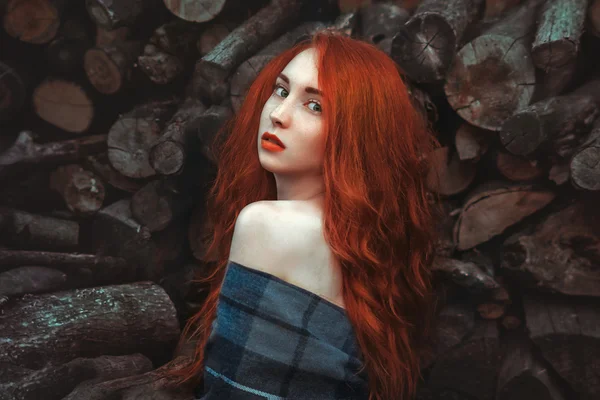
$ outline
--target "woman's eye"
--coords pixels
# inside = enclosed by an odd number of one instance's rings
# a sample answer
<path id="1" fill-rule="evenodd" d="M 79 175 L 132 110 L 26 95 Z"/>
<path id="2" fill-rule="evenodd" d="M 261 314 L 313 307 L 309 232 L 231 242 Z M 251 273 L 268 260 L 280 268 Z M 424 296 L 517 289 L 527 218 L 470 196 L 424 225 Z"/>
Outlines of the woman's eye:
<path id="1" fill-rule="evenodd" d="M 277 85 L 275 89 L 276 93 L 279 95 L 281 94 L 277 93 L 278 90 L 281 89 L 285 92 L 287 92 L 286 89 L 281 86 Z"/>
<path id="2" fill-rule="evenodd" d="M 318 112 L 322 112 L 321 106 L 318 102 L 312 101 L 309 103 L 312 104 L 316 105 L 316 108 L 310 109 L 313 111 Z"/>
<path id="3" fill-rule="evenodd" d="M 287 91 L 283 86 L 276 84 L 274 90 L 275 92 L 278 96 L 283 97 L 288 97 L 283 95 L 283 92 L 287 93 Z M 316 108 L 308 108 L 312 111 L 321 113 L 322 112 L 321 105 L 316 101 L 312 100 L 308 102 L 310 103 L 308 104 L 315 104 Z M 280 89 L 283 91 L 279 92 L 279 90 Z"/>

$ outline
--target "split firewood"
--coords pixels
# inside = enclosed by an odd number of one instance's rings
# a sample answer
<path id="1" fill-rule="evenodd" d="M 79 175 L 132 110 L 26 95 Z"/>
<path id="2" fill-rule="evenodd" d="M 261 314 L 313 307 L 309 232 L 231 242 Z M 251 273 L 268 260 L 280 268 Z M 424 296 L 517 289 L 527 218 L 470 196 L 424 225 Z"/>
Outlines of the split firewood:
<path id="1" fill-rule="evenodd" d="M 454 238 L 458 250 L 466 250 L 485 242 L 526 217 L 540 210 L 552 201 L 556 194 L 549 190 L 537 189 L 530 185 L 514 184 L 501 184 L 496 185 L 486 185 L 478 187 L 468 196 L 454 227 Z M 498 188 L 485 189 L 490 186 L 501 186 Z"/>
<path id="2" fill-rule="evenodd" d="M 586 23 L 587 30 L 596 36 L 600 37 L 600 0 L 590 0 L 589 7 L 587 13 L 588 17 L 587 18 L 587 25 Z"/>
<path id="3" fill-rule="evenodd" d="M 600 303 L 595 299 L 579 299 L 573 298 L 565 299 L 557 296 L 526 294 L 523 299 L 526 323 L 531 338 L 543 357 L 550 365 L 575 391 L 581 399 L 596 399 L 600 393 L 600 381 L 589 378 L 589 372 L 597 370 L 600 357 Z"/>
<path id="4" fill-rule="evenodd" d="M 29 164 L 55 164 L 75 162 L 87 156 L 105 151 L 107 146 L 107 135 L 93 135 L 75 139 L 39 144 L 34 143 L 34 139 L 33 134 L 29 131 L 21 131 L 14 144 L 9 148 L 0 154 L 0 171 L 3 174 L 9 173 L 11 169 L 17 168 L 22 165 Z"/>
<path id="5" fill-rule="evenodd" d="M 488 151 L 490 140 L 490 132 L 487 132 L 480 128 L 474 126 L 464 122 L 457 130 L 455 136 L 455 146 L 459 161 L 478 161 Z"/>
<path id="6" fill-rule="evenodd" d="M 167 124 L 161 136 L 152 146 L 149 151 L 149 163 L 155 171 L 162 175 L 173 175 L 181 172 L 185 164 L 187 155 L 194 149 L 199 148 L 197 131 L 193 127 L 193 121 L 206 111 L 206 107 L 197 99 L 189 97 L 185 100 Z"/>
<path id="7" fill-rule="evenodd" d="M 436 271 L 447 279 L 452 281 L 470 291 L 471 293 L 478 294 L 490 293 L 491 291 L 500 287 L 493 277 L 484 272 L 478 265 L 472 262 L 458 260 L 446 257 L 437 256 L 434 260 L 433 267 L 433 271 Z"/>
<path id="8" fill-rule="evenodd" d="M 478 320 L 475 326 L 472 335 L 438 357 L 432 368 L 428 381 L 430 387 L 435 390 L 448 389 L 467 394 L 471 398 L 482 400 L 495 400 L 496 379 L 502 355 L 502 350 L 499 344 L 499 335 L 495 320 Z"/>
<path id="9" fill-rule="evenodd" d="M 243 61 L 267 44 L 297 20 L 304 2 L 300 0 L 275 0 L 252 16 L 234 30 L 211 51 L 199 60 L 196 64 L 193 80 L 200 76 L 211 82 L 224 82 Z M 218 98 L 217 93 L 212 92 L 213 87 L 205 87 L 206 91 L 210 93 L 212 98 Z M 195 86 L 204 84 L 202 82 L 198 82 Z"/>
<path id="10" fill-rule="evenodd" d="M 166 84 L 172 81 L 184 71 L 191 64 L 198 59 L 199 55 L 196 44 L 202 31 L 201 26 L 180 20 L 174 20 L 162 25 L 155 30 L 147 45 L 144 48 L 144 52 L 138 58 L 138 63 L 142 71 L 149 77 L 152 82 L 159 84 Z"/>
<path id="11" fill-rule="evenodd" d="M 161 352 L 161 347 L 172 345 L 178 338 L 180 330 L 175 310 L 168 296 L 161 287 L 151 282 L 137 282 L 132 284 L 114 285 L 26 296 L 14 300 L 3 307 L 4 316 L 0 320 L 0 331 L 7 340 L 0 341 L 0 351 L 14 364 L 25 368 L 38 369 L 45 367 L 48 363 L 61 364 L 83 356 L 93 357 L 108 354 L 141 353 L 152 359 Z"/>
<path id="12" fill-rule="evenodd" d="M 8 120 L 14 117 L 22 108 L 28 95 L 29 86 L 26 80 L 13 66 L 1 61 L 0 62 L 0 121 Z"/>
<path id="13" fill-rule="evenodd" d="M 86 7 L 89 15 L 96 25 L 100 26 L 108 30 L 113 30 L 120 27 L 131 26 L 137 23 L 143 17 L 144 12 L 162 6 L 159 0 L 121 0 L 117 1 L 113 0 L 86 0 Z"/>
<path id="14" fill-rule="evenodd" d="M 84 68 L 88 78 L 92 84 L 100 93 L 107 94 L 113 94 L 122 89 L 131 76 L 133 66 L 143 49 L 142 41 L 125 41 L 111 44 L 100 48 L 97 47 L 87 50 L 84 57 Z"/>
<path id="15" fill-rule="evenodd" d="M 383 41 L 387 39 L 390 47 L 387 54 L 391 54 L 391 45 L 394 37 L 405 23 L 409 20 L 410 16 L 409 11 L 395 4 L 387 3 L 375 3 L 359 9 L 358 12 L 361 23 L 360 37 L 364 40 L 375 45 L 379 45 Z"/>
<path id="16" fill-rule="evenodd" d="M 477 171 L 474 163 L 460 160 L 457 154 L 447 147 L 440 147 L 427 156 L 430 161 L 430 169 L 427 178 L 427 182 L 428 188 L 442 195 L 448 196 L 460 193 L 465 190 L 472 183 Z"/>
<path id="17" fill-rule="evenodd" d="M 465 337 L 472 332 L 475 325 L 475 316 L 471 304 L 463 303 L 447 303 L 442 307 L 437 315 L 436 324 L 435 347 L 435 354 L 427 355 L 428 357 L 422 359 L 420 364 L 421 370 L 432 365 L 437 357 L 462 342 Z"/>
<path id="18" fill-rule="evenodd" d="M 523 390 L 524 387 L 531 388 L 536 388 L 536 398 L 540 400 L 566 400 L 559 385 L 549 373 L 544 360 L 540 358 L 534 351 L 530 340 L 526 336 L 519 334 L 510 337 L 498 376 L 498 383 L 496 400 L 526 400 L 530 399 L 530 393 Z"/>
<path id="19" fill-rule="evenodd" d="M 80 165 L 74 164 L 69 164 L 58 168 L 52 172 L 49 184 L 50 188 L 58 192 L 64 200 L 69 210 L 78 215 L 90 215 L 101 209 L 105 196 L 105 188 L 101 181 L 93 172 L 83 169 Z"/>
<path id="20" fill-rule="evenodd" d="M 48 65 L 54 72 L 64 74 L 71 74 L 80 72 L 82 69 L 83 57 L 86 51 L 93 45 L 92 34 L 84 19 L 79 17 L 74 17 L 66 20 L 61 26 L 56 37 L 50 42 L 46 48 L 46 57 L 48 61 Z"/>
<path id="21" fill-rule="evenodd" d="M 296 41 L 305 35 L 310 35 L 315 32 L 326 27 L 324 23 L 317 21 L 310 21 L 304 23 L 293 29 L 285 33 L 253 56 L 244 61 L 236 70 L 231 79 L 230 90 L 231 102 L 234 112 L 238 112 L 249 88 L 265 65 L 285 50 L 293 46 Z"/>
<path id="22" fill-rule="evenodd" d="M 77 222 L 39 215 L 33 214 L 23 211 L 6 207 L 0 207 L 0 242 L 16 248 L 39 249 L 72 249 L 79 245 L 79 225 Z"/>
<path id="23" fill-rule="evenodd" d="M 486 0 L 484 19 L 490 19 L 496 17 L 504 13 L 521 3 L 521 0 Z"/>
<path id="24" fill-rule="evenodd" d="M 573 93 L 565 95 L 552 97 L 530 105 L 518 111 L 504 122 L 499 136 L 504 147 L 512 154 L 525 156 L 541 151 L 564 158 L 570 157 L 576 147 L 580 145 L 584 135 L 590 132 L 593 122 L 600 112 L 595 100 L 590 96 Z"/>
<path id="25" fill-rule="evenodd" d="M 595 122 L 593 129 L 579 148 L 575 150 L 569 163 L 569 170 L 572 183 L 575 188 L 593 191 L 600 191 L 600 117 Z"/>
<path id="26" fill-rule="evenodd" d="M 147 178 L 155 175 L 156 171 L 150 166 L 148 153 L 153 144 L 160 138 L 164 125 L 170 118 L 178 105 L 179 100 L 175 98 L 169 98 L 162 100 L 154 100 L 138 105 L 118 119 L 111 128 L 108 134 L 108 154 L 111 165 L 122 174 L 131 178 Z"/>
<path id="27" fill-rule="evenodd" d="M 231 108 L 217 105 L 214 105 L 209 108 L 201 115 L 196 118 L 193 123 L 193 127 L 195 128 L 198 138 L 201 143 L 201 151 L 204 156 L 216 165 L 218 164 L 217 155 L 213 146 L 222 144 L 223 140 L 225 139 L 224 135 L 219 143 L 214 143 L 218 133 L 231 118 L 233 115 Z"/>
<path id="28" fill-rule="evenodd" d="M 0 249 L 0 271 L 6 271 L 16 267 L 32 265 L 52 267 L 54 269 L 70 274 L 79 270 L 84 269 L 96 270 L 99 272 L 104 272 L 109 273 L 116 277 L 120 275 L 125 276 L 124 272 L 128 269 L 128 263 L 122 258 L 107 256 L 100 256 L 92 254 L 68 253 L 38 251 L 12 250 Z"/>
<path id="29" fill-rule="evenodd" d="M 0 273 L 0 297 L 5 296 L 10 298 L 27 294 L 33 294 L 51 292 L 65 289 L 65 284 L 67 280 L 67 276 L 64 272 L 51 268 L 39 266 L 22 266 Z"/>
<path id="30" fill-rule="evenodd" d="M 583 31 L 586 15 L 588 0 L 548 0 L 541 6 L 535 39 L 532 44 L 532 56 L 534 64 L 541 69 L 546 69 L 550 67 L 556 68 L 575 61 L 579 48 L 580 37 Z"/>
<path id="31" fill-rule="evenodd" d="M 130 28 L 125 26 L 111 30 L 101 27 L 103 26 L 96 25 L 95 47 L 101 48 L 107 46 L 114 44 L 116 42 L 122 42 L 126 41 L 129 36 L 130 32 Z"/>
<path id="32" fill-rule="evenodd" d="M 58 31 L 68 0 L 8 0 L 3 21 L 3 25 L 6 32 L 11 36 L 25 42 L 35 44 L 42 44 L 47 43 L 55 37 Z"/>
<path id="33" fill-rule="evenodd" d="M 103 182 L 115 188 L 126 192 L 133 193 L 140 189 L 147 181 L 143 179 L 134 179 L 125 176 L 116 170 L 110 163 L 107 151 L 98 154 L 89 156 L 81 161 L 82 166 L 99 176 Z"/>
<path id="34" fill-rule="evenodd" d="M 538 162 L 535 160 L 530 160 L 526 158 L 517 156 L 501 150 L 495 153 L 495 161 L 497 170 L 505 177 L 510 180 L 516 182 L 522 182 L 531 181 L 541 177 L 545 171 L 538 166 Z"/>
<path id="35" fill-rule="evenodd" d="M 41 398 L 54 398 L 61 399 L 69 394 L 82 382 L 92 380 L 96 383 L 145 373 L 153 369 L 152 362 L 142 354 L 136 354 L 116 356 L 105 355 L 94 358 L 86 358 L 80 357 L 63 364 L 57 365 L 52 364 L 39 370 L 30 370 L 18 379 L 12 379 L 0 383 L 0 391 L 7 393 L 19 393 L 19 399 L 26 400 L 33 400 Z M 53 393 L 54 397 L 50 397 L 47 393 Z"/>
<path id="36" fill-rule="evenodd" d="M 154 180 L 146 185 L 133 195 L 131 199 L 131 210 L 133 218 L 145 227 L 152 232 L 163 230 L 176 219 L 191 209 L 193 204 L 193 198 L 190 194 L 173 192 L 162 180 Z"/>
<path id="37" fill-rule="evenodd" d="M 573 296 L 600 296 L 600 271 L 595 267 L 600 259 L 600 238 L 595 231 L 595 227 L 600 226 L 600 217 L 594 215 L 580 203 L 575 203 L 559 211 L 551 214 L 542 222 L 536 226 L 532 233 L 520 232 L 512 235 L 505 240 L 503 247 L 501 267 L 529 286 L 550 291 L 554 291 Z"/>
<path id="38" fill-rule="evenodd" d="M 475 126 L 494 131 L 499 131 L 503 122 L 515 112 L 529 104 L 534 91 L 535 69 L 530 56 L 530 47 L 537 8 L 542 0 L 530 0 L 513 10 L 482 34 L 467 44 L 459 50 L 452 66 L 447 73 L 444 89 L 449 103 L 463 119 Z"/>
<path id="39" fill-rule="evenodd" d="M 47 122 L 59 128 L 72 133 L 81 133 L 88 130 L 96 116 L 93 92 L 86 84 L 82 82 L 78 83 L 63 79 L 57 78 L 48 78 L 35 88 L 32 98 L 34 110 L 38 116 Z"/>
<path id="40" fill-rule="evenodd" d="M 430 83 L 440 81 L 444 78 L 457 50 L 461 46 L 464 32 L 481 16 L 484 0 L 455 0 L 451 1 L 433 0 L 423 0 L 419 5 L 414 14 L 399 33 L 394 36 L 391 47 L 391 54 L 393 58 L 413 81 Z"/>

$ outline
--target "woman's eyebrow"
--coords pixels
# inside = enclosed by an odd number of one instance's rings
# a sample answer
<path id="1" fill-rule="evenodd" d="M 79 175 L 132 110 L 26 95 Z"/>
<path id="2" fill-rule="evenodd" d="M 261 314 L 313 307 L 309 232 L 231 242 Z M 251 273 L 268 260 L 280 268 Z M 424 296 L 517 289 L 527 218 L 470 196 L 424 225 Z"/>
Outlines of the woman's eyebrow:
<path id="1" fill-rule="evenodd" d="M 311 87 L 306 87 L 305 90 L 308 93 L 319 95 L 319 96 L 323 96 L 323 93 L 319 90 L 315 88 Z M 289 79 L 285 74 L 281 73 L 280 72 L 279 78 L 280 78 L 286 82 L 289 86 L 290 83 Z"/>

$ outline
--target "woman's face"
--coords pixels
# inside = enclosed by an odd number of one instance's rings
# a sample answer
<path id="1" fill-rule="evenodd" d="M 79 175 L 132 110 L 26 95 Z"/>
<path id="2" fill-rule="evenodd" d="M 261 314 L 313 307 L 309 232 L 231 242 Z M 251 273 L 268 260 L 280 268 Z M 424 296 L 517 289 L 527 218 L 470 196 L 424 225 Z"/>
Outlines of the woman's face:
<path id="1" fill-rule="evenodd" d="M 258 154 L 261 165 L 267 170 L 277 175 L 294 174 L 303 174 L 322 175 L 324 149 L 323 118 L 321 114 L 321 104 L 322 98 L 318 93 L 318 72 L 316 64 L 316 53 L 314 49 L 310 48 L 300 53 L 293 59 L 288 64 L 273 84 L 275 88 L 263 108 L 261 115 L 258 136 Z M 283 151 L 273 151 L 263 148 L 262 136 L 266 132 L 276 135 L 285 147 Z"/>

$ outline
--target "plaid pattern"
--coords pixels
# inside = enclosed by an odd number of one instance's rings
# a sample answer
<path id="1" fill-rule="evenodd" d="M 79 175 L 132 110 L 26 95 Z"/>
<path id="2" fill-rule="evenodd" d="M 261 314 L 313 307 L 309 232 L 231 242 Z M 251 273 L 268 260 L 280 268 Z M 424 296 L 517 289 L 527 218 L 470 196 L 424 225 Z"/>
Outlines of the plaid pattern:
<path id="1" fill-rule="evenodd" d="M 204 374 L 204 390 L 196 394 L 196 400 L 250 400 L 259 399 L 278 400 L 283 399 L 306 400 L 360 400 L 368 398 L 366 371 L 356 374 L 361 364 L 353 330 L 344 309 L 309 291 L 289 283 L 270 274 L 230 261 L 221 290 L 217 313 L 211 334 L 206 346 L 206 358 Z"/>

